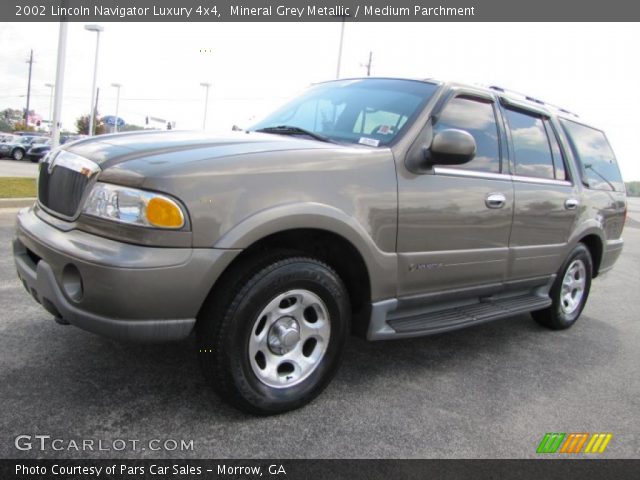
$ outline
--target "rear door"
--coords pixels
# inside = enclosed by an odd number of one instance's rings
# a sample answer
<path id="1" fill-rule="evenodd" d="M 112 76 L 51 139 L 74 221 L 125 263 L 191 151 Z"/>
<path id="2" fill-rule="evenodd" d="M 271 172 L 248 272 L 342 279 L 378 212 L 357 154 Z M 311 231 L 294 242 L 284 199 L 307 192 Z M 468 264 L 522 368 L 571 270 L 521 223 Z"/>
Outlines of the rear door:
<path id="1" fill-rule="evenodd" d="M 509 236 L 513 212 L 513 192 L 505 150 L 504 131 L 497 115 L 497 107 L 493 96 L 460 90 L 452 93 L 440 112 L 434 116 L 433 132 L 451 128 L 465 130 L 474 137 L 477 145 L 477 155 L 469 163 L 454 167 L 434 167 L 421 175 L 409 172 L 402 163 L 398 163 L 399 199 L 398 251 L 399 263 L 399 297 L 422 296 L 447 290 L 459 290 L 461 296 L 477 293 L 478 287 L 493 285 L 496 290 L 500 288 L 507 272 Z"/>
<path id="2" fill-rule="evenodd" d="M 559 141 L 557 131 L 547 114 L 514 104 L 503 102 L 502 110 L 509 133 L 515 197 L 514 218 L 510 241 L 511 263 L 509 273 L 510 280 L 514 280 L 547 276 L 556 272 L 564 259 L 567 243 L 581 205 L 579 192 L 566 165 L 567 155 Z"/>

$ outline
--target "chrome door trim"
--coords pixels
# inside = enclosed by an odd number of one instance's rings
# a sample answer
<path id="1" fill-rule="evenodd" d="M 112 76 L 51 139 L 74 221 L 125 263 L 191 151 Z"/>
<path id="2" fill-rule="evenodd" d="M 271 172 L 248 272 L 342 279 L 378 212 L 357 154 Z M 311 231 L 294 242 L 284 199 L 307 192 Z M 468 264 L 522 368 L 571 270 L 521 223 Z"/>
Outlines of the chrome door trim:
<path id="1" fill-rule="evenodd" d="M 543 178 L 530 177 L 515 175 L 511 175 L 513 182 L 526 183 L 542 184 L 549 185 L 568 186 L 572 186 L 571 182 L 564 180 L 549 179 Z"/>
<path id="2" fill-rule="evenodd" d="M 511 181 L 510 175 L 506 174 L 500 174 L 488 172 L 482 172 L 478 171 L 457 169 L 444 167 L 440 167 L 436 166 L 434 169 L 434 173 L 444 175 L 461 177 L 478 178 L 494 180 Z"/>
<path id="3" fill-rule="evenodd" d="M 511 181 L 521 183 L 528 183 L 550 185 L 567 186 L 571 187 L 573 185 L 571 182 L 564 180 L 549 179 L 506 174 L 476 171 L 470 170 L 466 170 L 436 166 L 433 173 L 442 175 L 462 177 L 475 178 L 494 180 Z"/>

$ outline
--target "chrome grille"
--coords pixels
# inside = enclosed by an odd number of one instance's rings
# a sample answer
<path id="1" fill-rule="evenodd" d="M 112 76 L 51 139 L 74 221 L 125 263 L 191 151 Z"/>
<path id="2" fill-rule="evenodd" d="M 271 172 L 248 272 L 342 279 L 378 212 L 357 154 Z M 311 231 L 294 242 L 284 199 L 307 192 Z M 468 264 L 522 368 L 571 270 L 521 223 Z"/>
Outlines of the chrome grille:
<path id="1" fill-rule="evenodd" d="M 48 210 L 69 218 L 73 218 L 77 215 L 85 190 L 93 175 L 99 171 L 98 165 L 88 160 L 66 151 L 61 151 L 50 160 L 41 164 L 38 185 L 38 199 L 40 204 Z"/>

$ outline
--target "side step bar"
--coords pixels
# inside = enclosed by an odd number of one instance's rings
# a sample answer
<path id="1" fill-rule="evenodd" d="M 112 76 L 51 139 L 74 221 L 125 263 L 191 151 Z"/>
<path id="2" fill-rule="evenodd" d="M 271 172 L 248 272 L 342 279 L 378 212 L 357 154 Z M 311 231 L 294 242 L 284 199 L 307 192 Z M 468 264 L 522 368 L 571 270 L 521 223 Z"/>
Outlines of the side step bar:
<path id="1" fill-rule="evenodd" d="M 530 293 L 528 294 L 503 298 L 485 298 L 471 304 L 447 308 L 409 316 L 387 319 L 387 314 L 395 309 L 397 301 L 391 300 L 386 304 L 383 312 L 376 319 L 372 314 L 372 322 L 367 336 L 369 340 L 377 340 L 423 336 L 462 328 L 472 325 L 499 319 L 546 308 L 550 306 L 552 302 L 548 295 Z"/>

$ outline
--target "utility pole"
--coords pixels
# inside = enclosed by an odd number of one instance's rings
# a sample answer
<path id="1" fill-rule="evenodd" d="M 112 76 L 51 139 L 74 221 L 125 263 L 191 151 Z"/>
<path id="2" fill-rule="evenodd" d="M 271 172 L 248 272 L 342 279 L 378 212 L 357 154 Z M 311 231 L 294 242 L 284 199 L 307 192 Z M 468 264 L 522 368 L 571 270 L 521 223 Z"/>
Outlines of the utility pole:
<path id="1" fill-rule="evenodd" d="M 366 69 L 367 73 L 367 76 L 370 76 L 372 63 L 372 51 L 370 51 L 369 54 L 369 58 L 368 63 L 363 65 Z"/>
<path id="2" fill-rule="evenodd" d="M 59 143 L 61 124 L 60 120 L 61 116 L 62 98 L 66 53 L 66 45 L 68 24 L 65 16 L 60 23 L 58 43 L 58 49 L 56 65 L 55 92 L 54 98 L 53 117 L 52 144 L 52 150 L 58 147 Z"/>
<path id="3" fill-rule="evenodd" d="M 49 128 L 50 134 L 53 130 L 53 101 L 55 84 L 47 83 L 44 85 L 50 89 L 49 112 L 48 115 L 49 124 Z"/>
<path id="4" fill-rule="evenodd" d="M 92 136 L 95 134 L 97 119 L 98 106 L 99 98 L 99 88 L 100 87 L 96 88 L 95 101 L 91 114 L 92 115 L 90 124 L 91 126 L 90 134 L 88 135 Z"/>
<path id="5" fill-rule="evenodd" d="M 205 101 L 204 110 L 203 121 L 203 125 L 202 129 L 205 130 L 206 128 L 207 112 L 208 108 L 209 90 L 211 84 L 207 82 L 202 82 L 200 85 L 206 89 L 205 94 Z"/>
<path id="6" fill-rule="evenodd" d="M 32 74 L 33 54 L 33 50 L 31 48 L 29 60 L 25 63 L 29 63 L 28 84 L 27 96 L 26 105 L 26 109 L 24 114 L 25 130 L 28 125 L 28 120 L 30 105 L 31 80 Z"/>
<path id="7" fill-rule="evenodd" d="M 115 118 L 116 118 L 114 127 L 113 132 L 116 133 L 118 132 L 118 122 L 119 118 L 118 116 L 119 112 L 120 90 L 120 89 L 122 85 L 118 83 L 112 83 L 111 86 L 117 89 L 116 105 L 115 114 Z"/>

